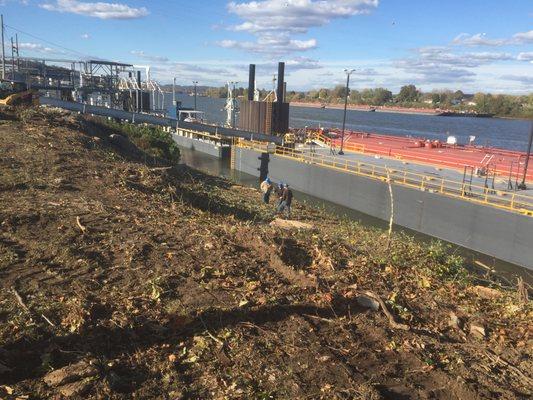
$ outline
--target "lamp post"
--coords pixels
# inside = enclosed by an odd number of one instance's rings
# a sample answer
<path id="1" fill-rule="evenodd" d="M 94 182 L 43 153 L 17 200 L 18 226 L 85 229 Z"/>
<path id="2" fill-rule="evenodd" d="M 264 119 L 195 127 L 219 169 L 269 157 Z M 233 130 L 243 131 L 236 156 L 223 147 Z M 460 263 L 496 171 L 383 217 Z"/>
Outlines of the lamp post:
<path id="1" fill-rule="evenodd" d="M 526 182 L 527 175 L 528 169 L 529 159 L 531 155 L 531 149 L 533 141 L 533 120 L 531 123 L 531 128 L 530 133 L 527 150 L 526 151 L 526 155 L 524 168 L 523 177 L 522 181 L 518 188 L 523 190 L 527 189 Z"/>
<path id="2" fill-rule="evenodd" d="M 194 109 L 196 112 L 197 108 L 197 87 L 198 81 L 193 81 L 194 87 Z"/>
<path id="3" fill-rule="evenodd" d="M 176 77 L 174 77 L 173 80 L 172 88 L 172 92 L 173 98 L 172 96 L 173 102 L 173 106 L 175 106 L 177 105 L 176 100 Z"/>
<path id="4" fill-rule="evenodd" d="M 337 153 L 340 155 L 344 155 L 343 149 L 344 143 L 344 139 L 345 127 L 347 110 L 347 106 L 349 91 L 349 81 L 351 73 L 352 73 L 356 70 L 355 69 L 347 70 L 349 69 L 344 69 L 345 74 L 346 72 L 347 80 L 346 79 L 345 98 L 344 109 L 343 120 L 341 138 L 341 144 L 340 151 Z"/>

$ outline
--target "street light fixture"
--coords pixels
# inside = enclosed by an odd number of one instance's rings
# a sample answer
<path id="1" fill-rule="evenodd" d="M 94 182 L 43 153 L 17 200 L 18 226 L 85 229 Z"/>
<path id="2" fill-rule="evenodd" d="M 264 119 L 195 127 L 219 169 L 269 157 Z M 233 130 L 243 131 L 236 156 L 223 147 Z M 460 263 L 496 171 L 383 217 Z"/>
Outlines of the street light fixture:
<path id="1" fill-rule="evenodd" d="M 196 112 L 197 108 L 197 87 L 198 81 L 193 81 L 194 87 L 194 109 Z"/>
<path id="2" fill-rule="evenodd" d="M 345 98 L 344 109 L 343 120 L 341 138 L 341 144 L 340 151 L 337 153 L 340 155 L 344 155 L 343 149 L 344 143 L 344 139 L 345 127 L 347 110 L 347 106 L 349 91 L 349 84 L 350 76 L 355 70 L 356 69 L 347 70 L 349 69 L 344 69 L 345 74 L 346 72 L 347 80 L 346 79 Z"/>
<path id="3" fill-rule="evenodd" d="M 518 189 L 525 190 L 527 189 L 526 181 L 528 169 L 529 160 L 531 155 L 533 140 L 533 122 L 532 120 L 531 125 L 530 135 L 529 137 L 528 146 L 526 150 L 526 156 L 525 160 L 523 176 L 522 181 L 518 186 Z"/>
<path id="4" fill-rule="evenodd" d="M 172 92 L 173 98 L 172 96 L 173 102 L 173 106 L 175 106 L 177 105 L 176 100 L 176 77 L 174 77 L 173 80 L 172 88 Z"/>

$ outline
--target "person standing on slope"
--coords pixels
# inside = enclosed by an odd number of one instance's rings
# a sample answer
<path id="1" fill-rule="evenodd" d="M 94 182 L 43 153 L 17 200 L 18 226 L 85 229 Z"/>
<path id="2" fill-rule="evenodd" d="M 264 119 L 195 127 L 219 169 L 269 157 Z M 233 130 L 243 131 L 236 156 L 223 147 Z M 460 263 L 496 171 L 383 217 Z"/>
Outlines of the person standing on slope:
<path id="1" fill-rule="evenodd" d="M 270 198 L 270 197 L 273 187 L 270 178 L 267 177 L 262 183 L 261 182 L 260 188 L 263 194 L 263 202 L 268 205 Z"/>
<path id="2" fill-rule="evenodd" d="M 286 184 L 283 189 L 281 200 L 281 201 L 278 207 L 278 212 L 282 213 L 284 210 L 286 213 L 286 218 L 289 219 L 290 217 L 292 200 L 293 196 L 292 190 L 290 189 L 288 184 Z"/>

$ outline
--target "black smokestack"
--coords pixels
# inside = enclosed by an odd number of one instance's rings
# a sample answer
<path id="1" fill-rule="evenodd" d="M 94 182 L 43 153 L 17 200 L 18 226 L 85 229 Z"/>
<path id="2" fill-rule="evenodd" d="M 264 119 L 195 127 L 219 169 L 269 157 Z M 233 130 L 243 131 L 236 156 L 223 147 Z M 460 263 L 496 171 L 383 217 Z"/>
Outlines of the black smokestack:
<path id="1" fill-rule="evenodd" d="M 278 78 L 277 93 L 277 99 L 278 103 L 282 103 L 284 100 L 284 71 L 285 63 L 283 62 L 279 62 L 278 67 L 278 75 L 277 80 Z"/>
<path id="2" fill-rule="evenodd" d="M 249 69 L 249 76 L 248 95 L 248 100 L 252 100 L 254 99 L 255 85 L 255 64 L 250 64 Z"/>

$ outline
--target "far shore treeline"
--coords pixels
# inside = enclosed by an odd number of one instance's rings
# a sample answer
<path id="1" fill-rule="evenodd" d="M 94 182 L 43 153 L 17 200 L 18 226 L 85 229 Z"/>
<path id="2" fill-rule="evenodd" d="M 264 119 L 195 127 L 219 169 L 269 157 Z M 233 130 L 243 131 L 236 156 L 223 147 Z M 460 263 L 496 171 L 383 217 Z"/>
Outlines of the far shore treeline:
<path id="1" fill-rule="evenodd" d="M 482 93 L 466 94 L 459 90 L 454 91 L 450 90 L 423 92 L 413 85 L 404 85 L 396 95 L 386 88 L 369 88 L 360 90 L 350 89 L 348 103 L 352 105 L 375 106 L 388 106 L 412 108 L 422 108 L 483 113 L 503 117 L 526 118 L 533 118 L 533 92 L 527 95 L 513 95 Z M 306 91 L 287 91 L 287 101 L 303 103 L 334 104 L 343 103 L 345 95 L 345 86 L 339 85 L 333 88 L 323 88 Z M 204 95 L 216 98 L 225 98 L 227 94 L 227 87 L 210 87 L 198 92 Z M 247 88 L 236 88 L 236 96 L 247 96 Z M 267 94 L 266 90 L 261 90 L 261 99 Z"/>

